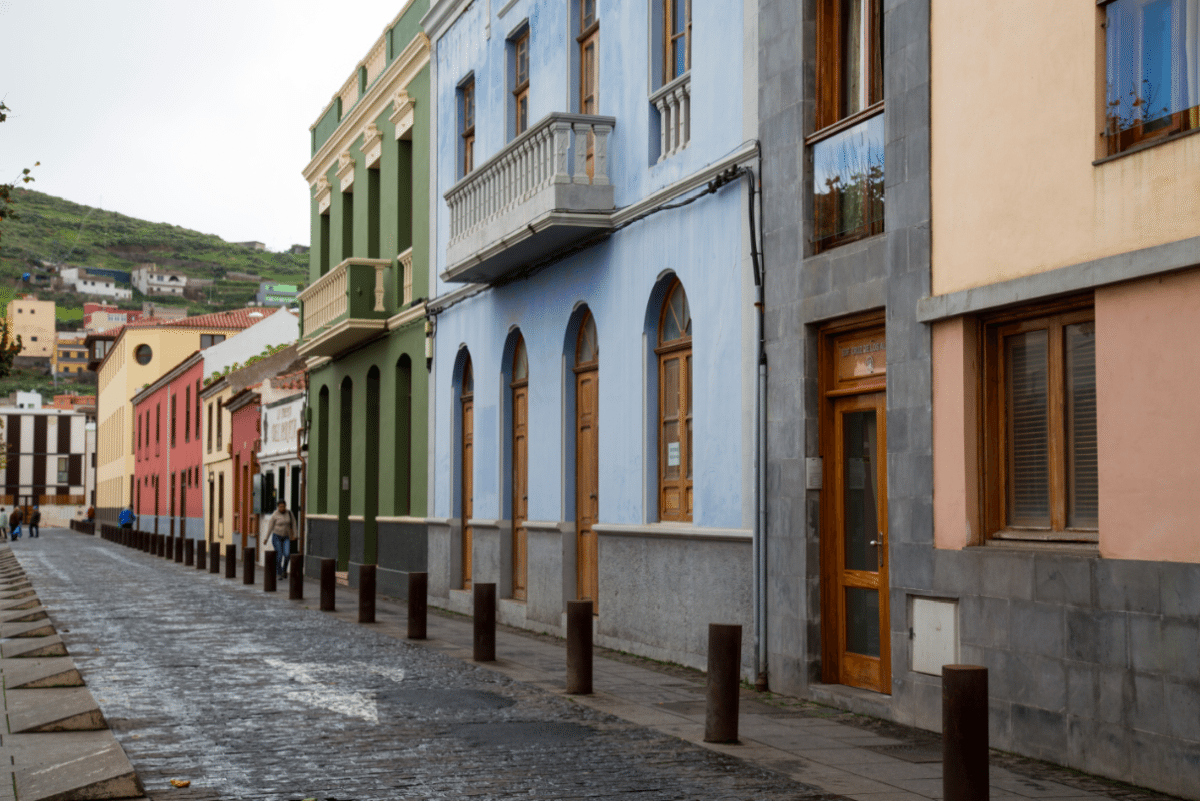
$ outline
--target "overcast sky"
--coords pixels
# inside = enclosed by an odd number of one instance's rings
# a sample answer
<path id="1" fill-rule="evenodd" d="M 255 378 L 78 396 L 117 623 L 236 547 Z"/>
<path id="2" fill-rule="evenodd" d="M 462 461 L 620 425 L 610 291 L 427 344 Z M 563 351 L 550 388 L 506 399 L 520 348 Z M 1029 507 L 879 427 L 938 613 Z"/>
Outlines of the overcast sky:
<path id="1" fill-rule="evenodd" d="M 8 181 L 38 160 L 33 188 L 80 203 L 215 234 L 229 241 L 259 240 L 275 251 L 309 240 L 309 190 L 300 173 L 310 157 L 309 127 L 402 7 L 404 0 L 106 0 L 0 0 L 0 98 L 12 110 L 0 129 L 0 180 Z"/>

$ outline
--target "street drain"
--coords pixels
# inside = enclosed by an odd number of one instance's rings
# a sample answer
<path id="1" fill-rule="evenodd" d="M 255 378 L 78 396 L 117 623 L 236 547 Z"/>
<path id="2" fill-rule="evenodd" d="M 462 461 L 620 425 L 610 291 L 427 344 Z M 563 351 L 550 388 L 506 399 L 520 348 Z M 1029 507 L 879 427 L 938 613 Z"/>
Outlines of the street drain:
<path id="1" fill-rule="evenodd" d="M 589 737 L 595 733 L 593 729 L 575 723 L 531 721 L 504 721 L 506 722 L 464 724 L 451 729 L 452 734 L 474 746 L 537 746 L 550 745 L 579 740 Z"/>
<path id="2" fill-rule="evenodd" d="M 390 704 L 423 709 L 455 712 L 502 709 L 515 705 L 515 700 L 489 692 L 463 689 L 395 689 L 379 692 L 376 697 L 377 703 Z"/>
<path id="3" fill-rule="evenodd" d="M 870 747 L 869 750 L 885 755 L 913 763 L 940 763 L 943 759 L 942 749 L 938 746 L 907 744 L 905 745 L 897 745 Z"/>

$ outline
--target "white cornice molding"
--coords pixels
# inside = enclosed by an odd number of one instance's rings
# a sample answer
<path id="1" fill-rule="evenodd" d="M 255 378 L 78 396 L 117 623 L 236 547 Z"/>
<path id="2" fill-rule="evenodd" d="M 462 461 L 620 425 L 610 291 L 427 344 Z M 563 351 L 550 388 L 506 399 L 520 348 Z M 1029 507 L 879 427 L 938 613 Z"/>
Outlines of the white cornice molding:
<path id="1" fill-rule="evenodd" d="M 388 120 L 395 126 L 395 139 L 399 140 L 409 135 L 414 123 L 414 112 L 416 101 L 404 90 L 398 90 L 392 98 L 393 111 Z"/>
<path id="2" fill-rule="evenodd" d="M 339 191 L 345 192 L 353 186 L 355 170 L 355 160 L 348 150 L 339 154 L 336 175 L 339 185 Z"/>
<path id="3" fill-rule="evenodd" d="M 433 41 L 440 38 L 448 27 L 470 6 L 473 0 L 434 0 L 425 16 L 421 19 L 421 27 Z"/>
<path id="4" fill-rule="evenodd" d="M 419 72 L 428 65 L 430 54 L 429 38 L 423 33 L 418 33 L 353 107 L 343 118 L 334 133 L 319 149 L 302 173 L 306 181 L 313 185 L 319 175 L 325 175 L 333 165 L 338 153 L 347 151 L 361 133 L 366 123 L 377 119 L 392 100 L 397 91 L 406 89 Z"/>
<path id="5" fill-rule="evenodd" d="M 362 134 L 363 141 L 360 148 L 364 156 L 364 163 L 367 168 L 375 168 L 379 163 L 382 151 L 382 134 L 374 122 L 368 122 Z"/>
<path id="6" fill-rule="evenodd" d="M 387 319 L 387 326 L 388 330 L 394 330 L 409 324 L 415 321 L 422 319 L 426 316 L 426 303 L 422 302 Z"/>
<path id="7" fill-rule="evenodd" d="M 325 176 L 321 174 L 313 186 L 313 194 L 318 206 L 318 213 L 323 214 L 330 208 L 332 191 L 331 184 Z"/>

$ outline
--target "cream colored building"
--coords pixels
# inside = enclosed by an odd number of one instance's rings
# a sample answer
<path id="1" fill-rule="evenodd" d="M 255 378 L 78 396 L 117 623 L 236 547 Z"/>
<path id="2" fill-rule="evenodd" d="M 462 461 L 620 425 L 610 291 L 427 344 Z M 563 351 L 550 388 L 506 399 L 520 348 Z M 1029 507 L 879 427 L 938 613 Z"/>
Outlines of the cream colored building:
<path id="1" fill-rule="evenodd" d="M 22 349 L 19 355 L 25 357 L 55 359 L 56 344 L 55 317 L 56 305 L 54 301 L 37 300 L 35 296 L 27 295 L 10 301 L 7 308 L 7 316 L 12 326 L 12 335 L 21 337 Z"/>
<path id="2" fill-rule="evenodd" d="M 262 317 L 250 316 L 254 309 L 239 309 L 177 320 L 145 319 L 136 321 L 109 333 L 112 340 L 91 338 L 101 344 L 102 353 L 93 345 L 93 362 L 98 378 L 97 411 L 97 491 L 96 510 L 99 520 L 115 523 L 121 509 L 129 505 L 132 494 L 131 484 L 134 474 L 134 435 L 132 397 L 198 349 L 204 349 L 252 325 Z"/>
<path id="3" fill-rule="evenodd" d="M 214 381 L 201 389 L 204 505 L 206 540 L 210 543 L 221 543 L 224 549 L 232 540 L 233 525 L 231 435 L 231 414 L 225 407 L 227 401 L 234 393 L 227 376 Z"/>

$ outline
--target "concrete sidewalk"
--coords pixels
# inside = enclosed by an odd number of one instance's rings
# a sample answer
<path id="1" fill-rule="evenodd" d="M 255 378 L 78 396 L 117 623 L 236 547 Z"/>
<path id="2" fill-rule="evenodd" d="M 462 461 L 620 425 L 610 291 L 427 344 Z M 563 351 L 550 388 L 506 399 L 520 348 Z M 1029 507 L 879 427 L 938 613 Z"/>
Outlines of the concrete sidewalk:
<path id="1" fill-rule="evenodd" d="M 943 797 L 940 735 L 787 697 L 742 690 L 739 725 L 740 745 L 717 745 L 703 742 L 705 711 L 705 676 L 701 672 L 596 648 L 594 660 L 594 695 L 569 697 L 576 702 L 715 751 L 725 753 L 829 792 L 862 801 L 919 801 Z M 1167 796 L 993 750 L 990 775 L 993 800 L 1053 799 L 1060 801 L 1112 798 L 1127 801 L 1166 801 Z M 517 680 L 557 693 L 565 692 L 565 640 L 497 626 L 496 662 L 481 665 Z M 473 624 L 470 618 L 430 608 L 426 640 L 409 642 L 467 661 L 473 657 Z M 407 630 L 406 602 L 377 597 L 376 623 L 369 627 L 404 640 Z M 336 617 L 357 626 L 357 589 L 336 587 Z M 308 578 L 303 606 L 319 608 L 319 584 Z M 258 586 L 243 585 L 240 580 L 226 584 L 235 591 L 262 593 L 260 574 Z M 287 604 L 287 582 L 279 581 L 278 599 Z"/>

